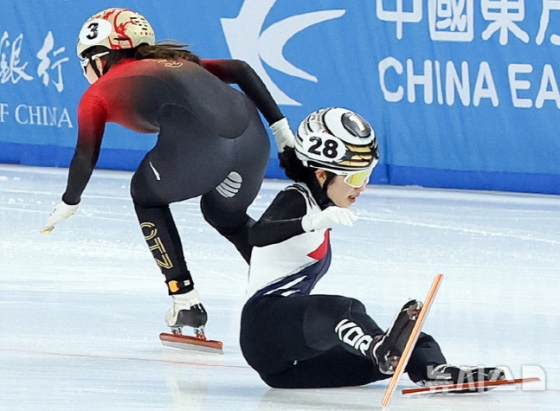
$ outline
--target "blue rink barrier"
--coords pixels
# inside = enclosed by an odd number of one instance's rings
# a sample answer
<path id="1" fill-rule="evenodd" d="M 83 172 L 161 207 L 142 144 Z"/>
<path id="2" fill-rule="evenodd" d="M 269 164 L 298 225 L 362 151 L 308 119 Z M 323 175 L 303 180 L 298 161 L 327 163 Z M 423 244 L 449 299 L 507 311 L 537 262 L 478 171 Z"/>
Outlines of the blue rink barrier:
<path id="1" fill-rule="evenodd" d="M 560 194 L 560 62 L 559 58 L 560 12 L 552 0 L 533 1 L 457 0 L 373 0 L 365 2 L 347 2 L 339 0 L 313 0 L 298 3 L 288 0 L 166 0 L 166 6 L 140 0 L 122 0 L 118 6 L 135 9 L 150 19 L 159 40 L 176 39 L 190 45 L 193 52 L 204 58 L 235 58 L 247 61 L 259 74 L 290 121 L 293 129 L 310 111 L 329 106 L 345 107 L 364 115 L 376 129 L 381 153 L 380 163 L 372 178 L 372 183 L 400 185 Z M 114 6 L 114 1 L 70 2 L 63 0 L 16 1 L 0 15 L 0 162 L 42 166 L 67 167 L 73 154 L 77 130 L 76 110 L 80 98 L 87 86 L 74 50 L 77 34 L 83 22 L 98 10 Z M 109 124 L 97 168 L 133 170 L 155 141 L 155 136 L 139 135 Z M 284 178 L 273 150 L 266 175 L 271 178 Z"/>
<path id="2" fill-rule="evenodd" d="M 379 165 L 370 179 L 371 184 L 418 185 L 435 188 L 456 188 L 478 190 L 489 190 L 536 193 L 560 194 L 559 190 L 550 190 L 558 185 L 559 175 L 532 175 L 521 173 L 502 173 L 466 172 L 408 167 L 392 167 L 384 165 Z M 74 150 L 68 147 L 28 145 L 4 143 L 0 162 L 37 166 L 68 167 Z M 97 167 L 102 169 L 134 171 L 146 153 L 142 150 L 104 149 L 100 155 Z M 271 158 L 265 176 L 269 178 L 285 179 L 284 171 L 277 166 L 277 161 Z"/>

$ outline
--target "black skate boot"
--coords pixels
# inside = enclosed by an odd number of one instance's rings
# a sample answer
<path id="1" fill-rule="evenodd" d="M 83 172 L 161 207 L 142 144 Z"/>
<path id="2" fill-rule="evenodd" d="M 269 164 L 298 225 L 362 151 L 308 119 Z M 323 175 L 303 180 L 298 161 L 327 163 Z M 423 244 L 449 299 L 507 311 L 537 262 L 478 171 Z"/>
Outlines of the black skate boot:
<path id="1" fill-rule="evenodd" d="M 166 313 L 165 320 L 168 326 L 171 327 L 173 334 L 182 334 L 181 329 L 186 326 L 193 328 L 196 336 L 199 337 L 204 337 L 204 327 L 207 322 L 207 313 L 200 300 L 200 296 L 196 290 L 183 294 L 172 295 L 173 304 L 170 310 Z"/>
<path id="2" fill-rule="evenodd" d="M 397 315 L 389 329 L 374 343 L 372 351 L 373 358 L 378 365 L 380 371 L 384 374 L 390 375 L 393 374 L 404 349 L 423 305 L 422 302 L 415 300 L 409 300 L 402 308 Z"/>
<path id="3" fill-rule="evenodd" d="M 487 391 L 493 387 L 478 387 L 474 384 L 481 382 L 505 380 L 506 377 L 503 369 L 496 367 L 481 367 L 455 366 L 447 364 L 442 364 L 428 371 L 428 379 L 419 383 L 419 385 L 430 386 L 457 384 L 463 384 L 465 389 L 451 391 L 454 393 L 468 393 Z"/>

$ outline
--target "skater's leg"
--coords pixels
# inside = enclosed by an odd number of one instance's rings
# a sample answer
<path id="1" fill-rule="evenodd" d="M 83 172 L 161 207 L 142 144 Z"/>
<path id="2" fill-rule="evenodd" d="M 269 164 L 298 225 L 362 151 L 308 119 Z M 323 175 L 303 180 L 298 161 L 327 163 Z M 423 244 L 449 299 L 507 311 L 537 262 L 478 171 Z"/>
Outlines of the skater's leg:
<path id="1" fill-rule="evenodd" d="M 327 295 L 315 295 L 309 296 L 310 302 L 307 306 L 303 318 L 303 327 L 305 339 L 310 347 L 320 351 L 324 351 L 339 345 L 353 353 L 358 353 L 369 358 L 371 345 L 374 337 L 382 335 L 383 331 L 367 313 L 364 305 L 356 299 L 339 296 Z"/>
<path id="2" fill-rule="evenodd" d="M 391 325 L 380 339 L 376 343 L 373 347 L 372 353 L 380 369 L 384 374 L 391 375 L 394 373 L 402 354 L 411 334 L 422 307 L 422 303 L 416 300 L 410 300 L 400 309 Z"/>
<path id="3" fill-rule="evenodd" d="M 226 175 L 226 169 L 200 164 L 201 159 L 211 155 L 212 150 L 201 142 L 205 141 L 211 146 L 218 139 L 212 135 L 203 140 L 196 133 L 203 133 L 196 120 L 189 117 L 188 113 L 178 112 L 170 107 L 160 114 L 170 121 L 163 121 L 156 144 L 152 150 L 146 154 L 132 178 L 131 185 L 131 195 L 135 206 L 135 210 L 147 244 L 157 264 L 165 277 L 170 295 L 184 294 L 194 289 L 193 280 L 184 257 L 182 242 L 169 207 L 173 203 L 196 197 L 212 189 L 220 179 L 216 175 Z M 184 118 L 185 123 L 178 123 L 174 120 Z M 189 121 L 193 122 L 189 128 Z"/>
<path id="4" fill-rule="evenodd" d="M 247 164 L 239 164 L 236 171 L 232 171 L 220 185 L 210 192 L 203 195 L 200 204 L 202 213 L 206 221 L 235 246 L 247 263 L 249 263 L 252 249 L 248 240 L 248 231 L 255 221 L 247 214 L 247 210 L 258 193 L 262 183 L 266 163 L 261 161 Z"/>
<path id="5" fill-rule="evenodd" d="M 208 194 L 218 196 L 218 189 L 222 198 L 231 200 L 224 203 L 209 203 L 209 215 L 204 216 L 217 224 L 217 228 L 236 238 L 246 259 L 250 258 L 250 250 L 245 246 L 248 242 L 242 238 L 251 221 L 246 214 L 247 208 L 258 192 L 268 160 L 269 142 L 258 113 L 253 105 L 252 115 L 246 126 L 240 127 L 239 132 L 245 130 L 246 134 L 234 140 L 221 138 L 215 127 L 187 110 L 171 105 L 159 111 L 160 132 L 155 146 L 145 157 L 132 178 L 131 191 L 139 221 L 151 252 L 165 277 L 169 292 L 173 299 L 173 306 L 166 316 L 168 325 L 190 325 L 194 322 L 204 324 L 206 317 L 183 254 L 181 240 L 169 209 L 170 204 Z M 227 186 L 236 175 L 243 176 L 242 185 L 238 188 Z M 246 154 L 243 145 L 256 145 L 252 153 Z M 220 208 L 223 204 L 227 215 L 220 215 Z M 191 317 L 192 312 L 198 310 L 195 321 Z M 237 240 L 237 230 L 241 231 L 241 240 Z M 239 168 L 238 175 L 231 171 Z M 245 124 L 246 119 L 237 119 Z M 252 155 L 252 161 L 247 161 Z"/>
<path id="6" fill-rule="evenodd" d="M 420 333 L 419 337 L 413 349 L 408 363 L 405 369 L 412 381 L 417 382 L 428 378 L 427 373 L 436 366 L 442 364 L 446 364 L 446 360 L 439 345 L 432 336 L 424 333 Z"/>
<path id="7" fill-rule="evenodd" d="M 182 294 L 194 290 L 194 283 L 186 263 L 184 256 L 180 237 L 170 211 L 169 206 L 153 207 L 147 208 L 136 205 L 135 210 L 146 242 L 156 263 L 164 276 L 168 289 L 169 295 L 178 294 Z"/>
<path id="8" fill-rule="evenodd" d="M 246 262 L 249 264 L 252 248 L 249 244 L 248 237 L 248 231 L 255 221 L 246 213 L 248 206 L 237 209 L 233 208 L 231 202 L 221 196 L 218 191 L 214 190 L 213 192 L 203 195 L 200 204 L 202 213 L 206 221 L 213 227 L 223 236 L 234 245 Z"/>
<path id="9" fill-rule="evenodd" d="M 168 290 L 168 294 L 172 296 L 173 302 L 171 309 L 166 313 L 165 320 L 168 325 L 173 328 L 180 328 L 185 325 L 198 329 L 207 323 L 207 313 L 202 304 L 198 292 L 194 288 L 194 282 L 187 266 L 183 253 L 181 241 L 175 224 L 168 206 L 145 208 L 147 207 L 134 206 L 145 239 L 155 261 L 165 278 Z"/>
<path id="10" fill-rule="evenodd" d="M 178 329 L 184 326 L 194 327 L 198 333 L 202 333 L 202 327 L 207 323 L 207 314 L 200 300 L 199 294 L 194 288 L 194 283 L 185 259 L 181 239 L 169 207 L 169 200 L 180 194 L 167 189 L 165 185 L 156 185 L 156 189 L 151 189 L 154 185 L 154 174 L 149 167 L 150 160 L 148 155 L 143 161 L 133 177 L 131 185 L 131 192 L 135 206 L 135 210 L 143 235 L 155 261 L 164 276 L 168 291 L 172 298 L 172 308 L 166 313 L 165 320 L 171 328 Z M 189 192 L 185 192 L 180 195 L 189 196 Z"/>
<path id="11" fill-rule="evenodd" d="M 448 364 L 437 342 L 429 335 L 421 333 L 405 370 L 408 374 L 411 380 L 417 384 L 423 386 L 447 384 L 467 384 L 479 381 L 493 381 L 505 379 L 505 374 L 503 370 L 497 367 L 470 367 L 466 366 L 460 367 Z M 476 388 L 471 387 L 459 392 L 468 392 L 477 391 Z"/>
<path id="12" fill-rule="evenodd" d="M 201 199 L 201 210 L 206 221 L 235 246 L 247 263 L 249 262 L 252 248 L 249 244 L 248 237 L 248 231 L 255 221 L 247 214 L 247 210 L 260 190 L 269 158 L 270 146 L 268 136 L 263 126 L 258 113 L 253 107 L 250 111 L 250 121 L 243 135 L 234 141 L 234 148 L 236 160 L 226 178 L 213 190 L 203 195 Z"/>
<path id="13" fill-rule="evenodd" d="M 297 362 L 291 367 L 284 371 L 276 374 L 261 375 L 266 384 L 275 388 L 331 388 L 338 387 L 359 386 L 391 377 L 381 373 L 371 360 L 365 357 L 353 354 L 339 345 L 311 359 Z"/>
<path id="14" fill-rule="evenodd" d="M 274 296 L 263 297 L 248 303 L 243 309 L 240 341 L 243 354 L 248 362 L 268 385 L 279 387 L 327 387 L 361 385 L 384 378 L 373 359 L 369 349 L 374 337 L 384 333 L 366 313 L 362 304 L 354 299 L 338 296 L 313 295 L 309 296 L 278 297 Z M 321 372 L 330 368 L 330 372 Z"/>

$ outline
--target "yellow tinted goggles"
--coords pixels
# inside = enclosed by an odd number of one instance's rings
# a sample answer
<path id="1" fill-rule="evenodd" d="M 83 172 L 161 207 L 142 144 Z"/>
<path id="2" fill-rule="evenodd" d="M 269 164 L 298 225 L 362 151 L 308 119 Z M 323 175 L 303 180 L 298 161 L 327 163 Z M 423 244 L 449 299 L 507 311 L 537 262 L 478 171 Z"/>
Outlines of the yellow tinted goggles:
<path id="1" fill-rule="evenodd" d="M 370 176 L 372 172 L 372 168 L 352 173 L 345 172 L 341 172 L 340 175 L 345 175 L 344 181 L 346 184 L 354 188 L 359 188 L 368 183 Z"/>

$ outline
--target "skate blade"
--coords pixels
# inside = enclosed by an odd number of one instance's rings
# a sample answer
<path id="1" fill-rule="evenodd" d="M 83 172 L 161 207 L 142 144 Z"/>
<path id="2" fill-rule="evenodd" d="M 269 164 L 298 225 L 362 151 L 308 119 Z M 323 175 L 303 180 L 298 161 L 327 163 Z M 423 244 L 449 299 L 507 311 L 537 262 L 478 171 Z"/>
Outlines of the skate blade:
<path id="1" fill-rule="evenodd" d="M 177 334 L 161 333 L 159 337 L 163 345 L 174 348 L 203 352 L 219 354 L 223 354 L 223 344 L 221 341 L 211 340 Z"/>

